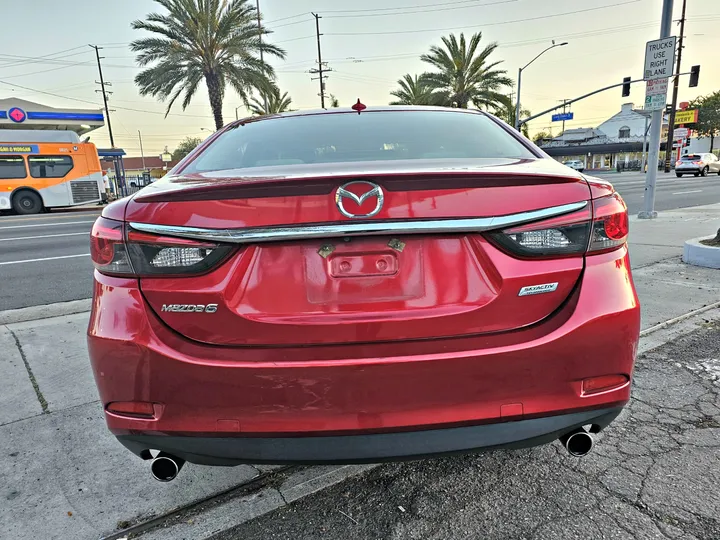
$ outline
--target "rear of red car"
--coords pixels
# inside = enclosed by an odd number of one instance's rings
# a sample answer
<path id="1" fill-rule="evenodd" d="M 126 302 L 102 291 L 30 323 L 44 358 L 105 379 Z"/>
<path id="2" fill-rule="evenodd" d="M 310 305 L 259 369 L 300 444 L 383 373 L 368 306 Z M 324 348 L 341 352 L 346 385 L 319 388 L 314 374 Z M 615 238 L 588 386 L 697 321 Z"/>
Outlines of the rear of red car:
<path id="1" fill-rule="evenodd" d="M 108 207 L 92 229 L 92 256 L 96 268 L 93 309 L 89 329 L 90 356 L 110 429 L 126 447 L 145 458 L 155 449 L 178 461 L 224 465 L 246 462 L 299 463 L 374 461 L 478 449 L 539 444 L 589 429 L 595 433 L 615 418 L 628 399 L 639 330 L 639 307 L 632 281 L 626 244 L 628 226 L 626 206 L 607 184 L 593 183 L 549 159 L 486 115 L 464 111 L 369 109 L 363 112 L 298 114 L 234 123 L 180 164 L 170 175 L 130 199 Z"/>

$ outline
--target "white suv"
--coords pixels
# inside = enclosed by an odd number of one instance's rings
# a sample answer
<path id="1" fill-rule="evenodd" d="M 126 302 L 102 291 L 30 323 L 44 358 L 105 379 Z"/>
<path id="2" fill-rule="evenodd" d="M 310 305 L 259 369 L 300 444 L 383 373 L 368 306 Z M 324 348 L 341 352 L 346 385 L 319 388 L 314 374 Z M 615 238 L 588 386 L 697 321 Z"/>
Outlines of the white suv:
<path id="1" fill-rule="evenodd" d="M 571 160 L 563 162 L 563 164 L 571 168 L 580 172 L 583 172 L 585 167 L 583 161 L 579 160 Z"/>
<path id="2" fill-rule="evenodd" d="M 676 177 L 681 177 L 685 174 L 694 174 L 694 176 L 706 176 L 710 173 L 716 173 L 720 175 L 720 161 L 713 153 L 704 153 L 700 154 L 691 154 L 682 156 L 675 164 Z"/>

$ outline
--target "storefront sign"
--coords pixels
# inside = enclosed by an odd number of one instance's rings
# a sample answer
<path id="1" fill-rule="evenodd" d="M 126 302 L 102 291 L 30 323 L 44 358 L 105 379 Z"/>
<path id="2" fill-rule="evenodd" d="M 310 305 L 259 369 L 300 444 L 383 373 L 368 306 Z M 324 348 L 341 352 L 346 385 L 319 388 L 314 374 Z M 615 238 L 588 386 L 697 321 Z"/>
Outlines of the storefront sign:
<path id="1" fill-rule="evenodd" d="M 689 110 L 676 111 L 674 125 L 697 123 L 698 119 L 698 109 L 687 109 Z"/>

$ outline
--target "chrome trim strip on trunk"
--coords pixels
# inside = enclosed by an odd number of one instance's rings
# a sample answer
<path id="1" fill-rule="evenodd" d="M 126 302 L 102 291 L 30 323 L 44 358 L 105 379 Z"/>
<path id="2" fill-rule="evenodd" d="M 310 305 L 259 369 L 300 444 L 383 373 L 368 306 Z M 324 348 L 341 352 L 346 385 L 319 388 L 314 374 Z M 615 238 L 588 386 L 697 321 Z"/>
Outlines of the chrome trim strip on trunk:
<path id="1" fill-rule="evenodd" d="M 353 221 L 324 225 L 311 225 L 281 226 L 258 228 L 214 229 L 130 222 L 130 226 L 137 231 L 161 235 L 217 242 L 242 244 L 339 237 L 382 235 L 415 234 L 437 234 L 487 231 L 521 225 L 581 210 L 588 205 L 587 200 L 543 209 L 496 217 L 390 221 Z"/>

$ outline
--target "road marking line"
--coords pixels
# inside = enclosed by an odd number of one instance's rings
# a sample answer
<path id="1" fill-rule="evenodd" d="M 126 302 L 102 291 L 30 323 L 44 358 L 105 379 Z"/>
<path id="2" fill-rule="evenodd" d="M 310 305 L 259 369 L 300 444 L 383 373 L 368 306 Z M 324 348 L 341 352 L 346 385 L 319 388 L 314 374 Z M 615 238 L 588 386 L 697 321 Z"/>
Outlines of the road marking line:
<path id="1" fill-rule="evenodd" d="M 674 195 L 678 195 L 685 194 L 698 193 L 704 191 L 702 190 L 689 190 L 687 191 L 675 192 L 671 194 Z"/>
<path id="2" fill-rule="evenodd" d="M 0 223 L 17 222 L 39 221 L 53 219 L 76 219 L 85 216 L 100 216 L 100 212 L 90 211 L 84 211 L 80 212 L 73 212 L 67 215 L 63 215 L 58 213 L 46 215 L 39 217 L 23 217 L 19 218 L 13 217 L 0 217 Z"/>
<path id="3" fill-rule="evenodd" d="M 80 224 L 94 223 L 96 221 L 92 220 L 93 221 L 81 221 L 58 223 L 35 224 L 31 225 L 17 225 L 5 227 L 0 225 L 0 230 L 13 229 L 23 228 L 38 227 L 60 226 Z"/>
<path id="4" fill-rule="evenodd" d="M 0 262 L 0 265 L 8 265 L 25 263 L 45 261 L 73 258 L 84 257 L 90 256 L 89 252 L 84 254 L 71 255 L 52 257 L 42 258 L 14 261 Z"/>
<path id="5" fill-rule="evenodd" d="M 5 241 L 10 241 L 17 240 L 15 241 L 23 240 L 38 239 L 56 237 L 72 236 L 81 235 L 89 235 L 89 232 L 79 232 L 77 233 L 54 234 L 48 235 L 43 235 L 22 237 L 4 238 L 0 238 L 0 242 Z"/>

